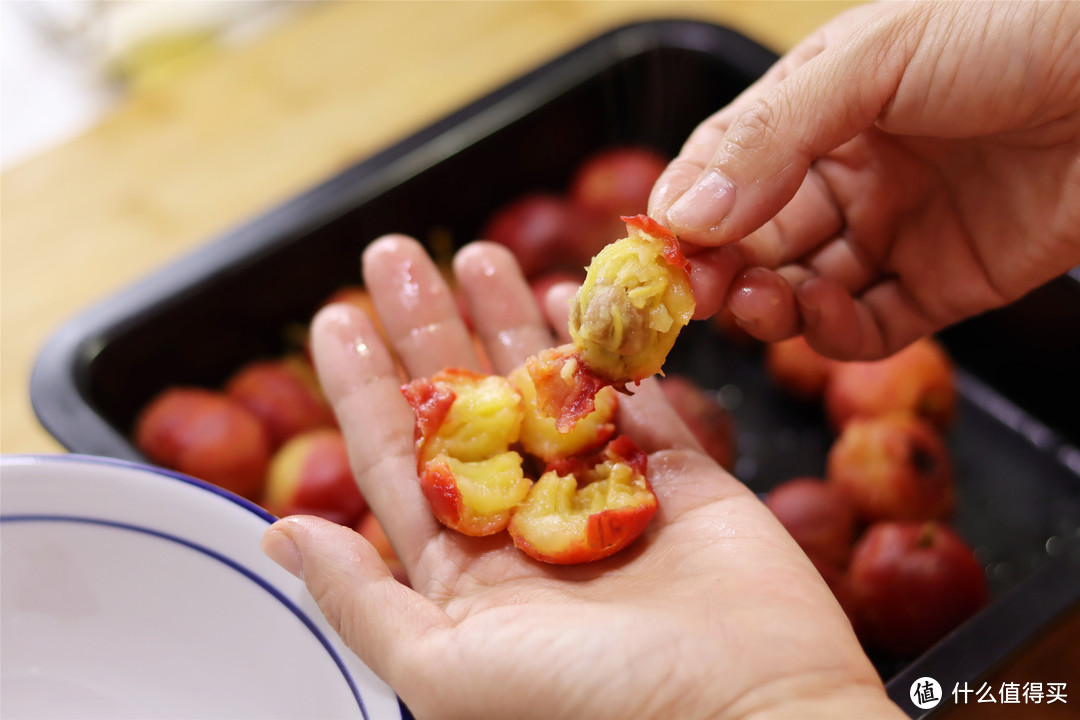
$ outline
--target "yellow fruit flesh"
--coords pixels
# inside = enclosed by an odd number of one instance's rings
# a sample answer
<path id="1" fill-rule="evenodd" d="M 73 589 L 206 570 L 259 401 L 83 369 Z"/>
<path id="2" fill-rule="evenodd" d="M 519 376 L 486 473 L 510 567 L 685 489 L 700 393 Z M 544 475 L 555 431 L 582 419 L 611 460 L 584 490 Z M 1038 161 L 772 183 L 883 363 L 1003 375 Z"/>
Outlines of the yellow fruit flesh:
<path id="1" fill-rule="evenodd" d="M 516 511 L 514 521 L 532 545 L 555 554 L 561 549 L 579 542 L 586 537 L 589 517 L 604 510 L 641 506 L 644 496 L 651 496 L 644 479 L 626 464 L 606 462 L 591 470 L 584 479 L 588 484 L 579 489 L 578 480 L 572 475 L 560 476 L 554 471 L 547 472 L 534 484 L 525 501 Z"/>
<path id="2" fill-rule="evenodd" d="M 602 442 L 611 432 L 601 434 L 602 427 L 611 422 L 618 404 L 618 395 L 611 387 L 602 388 L 594 398 L 596 410 L 577 422 L 571 431 L 562 434 L 557 428 L 555 418 L 544 415 L 538 410 L 536 389 L 524 365 L 510 373 L 509 378 L 522 395 L 523 417 L 519 439 L 526 451 L 546 461 L 571 456 L 595 447 L 598 440 Z"/>
<path id="3" fill-rule="evenodd" d="M 523 476 L 521 456 L 515 452 L 505 452 L 486 460 L 474 462 L 463 462 L 450 457 L 443 458 L 453 474 L 463 504 L 476 513 L 484 515 L 505 512 L 521 503 L 528 494 L 532 482 Z"/>
<path id="4" fill-rule="evenodd" d="M 581 351 L 583 361 L 594 374 L 614 382 L 636 381 L 659 372 L 680 330 L 690 321 L 695 305 L 686 271 L 669 264 L 662 254 L 664 242 L 632 227 L 628 237 L 606 246 L 593 260 L 588 269 L 586 279 L 571 304 L 570 331 L 574 343 Z"/>
<path id="5" fill-rule="evenodd" d="M 456 398 L 442 425 L 425 448 L 425 461 L 441 453 L 462 461 L 476 462 L 506 451 L 509 445 L 518 440 L 522 421 L 522 406 L 520 394 L 506 379 L 498 376 L 488 376 L 477 382 L 454 384 Z"/>

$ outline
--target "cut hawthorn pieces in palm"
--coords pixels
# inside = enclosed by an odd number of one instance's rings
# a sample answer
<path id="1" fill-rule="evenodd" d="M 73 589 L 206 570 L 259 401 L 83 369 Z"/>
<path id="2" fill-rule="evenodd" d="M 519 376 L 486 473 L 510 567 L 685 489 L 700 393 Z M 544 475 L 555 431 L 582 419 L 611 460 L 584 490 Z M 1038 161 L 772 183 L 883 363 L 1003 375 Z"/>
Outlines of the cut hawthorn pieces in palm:
<path id="1" fill-rule="evenodd" d="M 544 350 L 527 359 L 525 367 L 536 391 L 536 406 L 542 416 L 554 419 L 558 432 L 569 433 L 581 419 L 595 411 L 595 399 L 600 390 L 610 384 L 589 372 L 581 361 L 579 350 L 573 345 L 568 344 Z"/>
<path id="2" fill-rule="evenodd" d="M 620 436 L 591 458 L 570 458 L 550 464 L 543 476 L 533 485 L 524 501 L 513 511 L 508 529 L 516 546 L 535 559 L 549 563 L 570 564 L 593 561 L 607 557 L 627 546 L 641 534 L 657 511 L 657 499 L 646 478 L 646 457 L 627 436 Z"/>
<path id="3" fill-rule="evenodd" d="M 465 462 L 441 454 L 427 462 L 420 476 L 420 486 L 436 517 L 444 525 L 470 536 L 482 536 L 494 534 L 506 528 L 513 509 L 525 499 L 532 483 L 523 475 L 521 455 L 511 450 L 481 461 Z"/>
<path id="4" fill-rule="evenodd" d="M 618 406 L 618 395 L 612 387 L 601 387 L 593 399 L 594 409 L 564 433 L 558 428 L 556 419 L 537 408 L 537 392 L 526 366 L 520 366 L 509 374 L 508 378 L 522 396 L 524 411 L 519 441 L 526 452 L 548 462 L 573 455 L 586 454 L 596 451 L 611 437 L 615 430 L 614 416 Z"/>
<path id="5" fill-rule="evenodd" d="M 402 387 L 402 392 L 416 414 L 416 435 L 418 466 L 421 470 L 426 462 L 441 454 L 463 461 L 480 461 L 506 451 L 519 437 L 523 413 L 520 393 L 509 381 L 500 376 L 483 374 L 461 369 L 452 368 L 438 372 L 431 379 L 418 379 Z"/>
<path id="6" fill-rule="evenodd" d="M 681 329 L 689 323 L 695 307 L 685 258 L 673 233 L 646 215 L 622 218 L 627 224 L 628 236 L 610 244 L 594 257 L 587 270 L 586 279 L 572 301 L 569 320 L 570 333 L 585 365 L 591 373 L 616 385 L 639 381 L 659 372 Z"/>

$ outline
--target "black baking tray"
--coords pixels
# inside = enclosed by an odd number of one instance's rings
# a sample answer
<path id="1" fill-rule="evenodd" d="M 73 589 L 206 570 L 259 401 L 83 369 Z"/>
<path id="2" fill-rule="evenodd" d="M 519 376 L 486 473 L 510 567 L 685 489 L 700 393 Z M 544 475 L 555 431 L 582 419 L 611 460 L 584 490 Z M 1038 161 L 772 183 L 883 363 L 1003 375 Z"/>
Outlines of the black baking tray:
<path id="1" fill-rule="evenodd" d="M 666 20 L 632 24 L 606 33 L 240 227 L 189 256 L 98 305 L 58 330 L 42 351 L 31 378 L 31 398 L 40 421 L 69 450 L 145 461 L 128 439 L 138 410 L 154 395 L 170 384 L 218 386 L 245 361 L 281 354 L 287 343 L 282 328 L 305 322 L 333 289 L 359 280 L 359 257 L 364 245 L 385 232 L 407 232 L 437 248 L 457 247 L 475 236 L 493 210 L 525 190 L 563 191 L 576 164 L 601 147 L 625 144 L 646 145 L 672 156 L 697 123 L 732 99 L 772 64 L 776 54 L 730 29 L 694 21 Z M 954 522 L 985 564 L 991 588 L 991 605 L 917 660 L 901 663 L 875 659 L 892 695 L 914 718 L 920 714 L 906 695 L 913 679 L 931 674 L 948 690 L 954 681 L 976 681 L 1080 601 L 1080 465 L 1076 367 L 1080 367 L 1080 284 L 1066 275 L 1011 307 L 967 322 L 941 335 L 960 367 L 961 411 L 949 441 L 956 461 L 961 500 Z M 795 475 L 821 475 L 832 438 L 818 409 L 777 394 L 763 373 L 759 348 L 730 342 L 705 323 L 694 323 L 680 339 L 667 367 L 721 393 L 740 429 L 737 476 L 759 493 Z"/>

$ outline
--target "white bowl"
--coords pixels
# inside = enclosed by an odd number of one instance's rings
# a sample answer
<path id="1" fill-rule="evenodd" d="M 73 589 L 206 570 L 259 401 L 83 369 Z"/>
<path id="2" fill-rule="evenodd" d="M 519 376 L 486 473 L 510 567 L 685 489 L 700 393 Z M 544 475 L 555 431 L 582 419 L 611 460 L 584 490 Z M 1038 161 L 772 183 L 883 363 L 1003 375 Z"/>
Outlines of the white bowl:
<path id="1" fill-rule="evenodd" d="M 399 700 L 342 642 L 326 622 L 303 584 L 263 555 L 259 539 L 273 517 L 252 504 L 218 488 L 180 474 L 127 462 L 73 455 L 7 456 L 0 458 L 0 717 L 13 718 L 402 718 Z"/>

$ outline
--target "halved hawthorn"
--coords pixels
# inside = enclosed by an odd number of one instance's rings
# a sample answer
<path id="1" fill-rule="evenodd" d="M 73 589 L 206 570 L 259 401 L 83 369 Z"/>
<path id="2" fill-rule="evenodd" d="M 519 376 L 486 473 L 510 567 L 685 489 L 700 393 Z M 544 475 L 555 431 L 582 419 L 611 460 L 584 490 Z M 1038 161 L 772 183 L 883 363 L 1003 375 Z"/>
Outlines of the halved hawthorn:
<path id="1" fill-rule="evenodd" d="M 675 235 L 648 216 L 622 217 L 627 226 L 627 236 L 606 246 L 590 263 L 585 279 L 570 304 L 568 329 L 574 343 L 547 350 L 527 360 L 527 368 L 538 394 L 538 406 L 543 414 L 556 418 L 559 431 L 568 432 L 576 422 L 593 411 L 593 397 L 601 387 L 610 385 L 625 393 L 627 383 L 638 382 L 659 372 L 681 329 L 689 323 L 696 304 L 690 288 L 687 264 Z"/>
<path id="2" fill-rule="evenodd" d="M 612 384 L 636 382 L 659 372 L 681 329 L 689 322 L 695 308 L 686 260 L 673 233 L 646 215 L 622 218 L 627 224 L 627 236 L 606 246 L 590 263 L 585 280 L 571 303 L 569 319 L 570 334 L 588 370 Z"/>
<path id="3" fill-rule="evenodd" d="M 547 471 L 532 487 L 523 503 L 513 511 L 508 529 L 516 546 L 534 559 L 555 564 L 571 564 L 600 560 L 631 544 L 643 531 L 657 511 L 657 499 L 646 478 L 646 456 L 627 436 L 620 436 L 591 458 L 571 458 L 550 464 Z"/>
<path id="4" fill-rule="evenodd" d="M 595 411 L 595 399 L 599 391 L 610 383 L 589 372 L 581 360 L 580 351 L 571 343 L 552 348 L 548 348 L 528 358 L 525 367 L 537 394 L 536 405 L 542 416 L 553 418 L 558 432 L 569 433 L 581 419 Z"/>
<path id="5" fill-rule="evenodd" d="M 446 526 L 470 536 L 483 536 L 496 533 L 506 528 L 511 516 L 511 510 L 525 500 L 532 482 L 523 475 L 521 455 L 511 450 L 480 461 L 466 462 L 441 454 L 427 462 L 420 475 L 420 487 L 437 519 Z"/>
<path id="6" fill-rule="evenodd" d="M 483 460 L 503 452 L 519 438 L 523 412 L 520 393 L 509 381 L 500 376 L 483 374 L 462 369 L 452 368 L 438 372 L 429 379 L 418 379 L 402 387 L 402 392 L 416 414 L 416 436 L 418 468 L 422 470 L 426 462 L 441 454 L 466 462 Z"/>
<path id="7" fill-rule="evenodd" d="M 567 432 L 560 431 L 554 418 L 540 411 L 537 405 L 537 392 L 526 366 L 520 366 L 510 373 L 508 378 L 521 394 L 524 412 L 519 441 L 526 452 L 546 462 L 575 455 L 590 454 L 601 448 L 615 432 L 614 416 L 618 406 L 618 394 L 612 387 L 601 387 L 593 399 L 594 410 L 579 421 Z"/>

